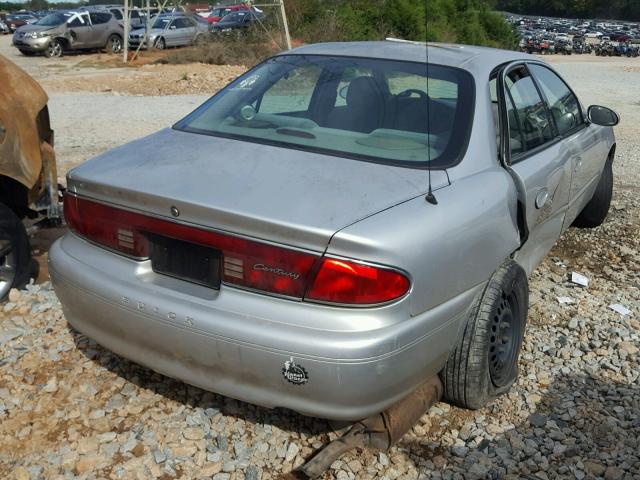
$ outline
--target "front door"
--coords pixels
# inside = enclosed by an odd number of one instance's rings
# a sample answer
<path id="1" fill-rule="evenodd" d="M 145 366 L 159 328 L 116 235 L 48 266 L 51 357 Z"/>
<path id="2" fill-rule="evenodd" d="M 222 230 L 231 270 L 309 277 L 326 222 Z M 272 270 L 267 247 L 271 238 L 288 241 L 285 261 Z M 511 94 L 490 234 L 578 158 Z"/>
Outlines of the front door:
<path id="1" fill-rule="evenodd" d="M 557 127 L 559 136 L 565 140 L 568 146 L 572 151 L 572 175 L 569 206 L 565 219 L 564 228 L 568 228 L 580 212 L 581 208 L 591 197 L 597 184 L 608 153 L 600 140 L 597 133 L 598 127 L 590 124 L 585 120 L 582 108 L 576 96 L 562 79 L 546 65 L 538 64 L 530 64 L 529 68 L 548 104 Z"/>
<path id="2" fill-rule="evenodd" d="M 555 122 L 526 65 L 518 64 L 510 67 L 500 75 L 501 94 L 505 115 L 501 124 L 502 134 L 506 141 L 506 162 L 519 187 L 521 207 L 525 223 L 525 241 L 516 255 L 517 260 L 524 266 L 529 274 L 551 248 L 561 234 L 569 200 L 573 152 L 558 135 Z"/>
<path id="3" fill-rule="evenodd" d="M 74 48 L 90 48 L 93 46 L 91 42 L 92 40 L 92 27 L 90 22 L 88 13 L 81 13 L 73 16 L 67 23 L 70 37 L 71 46 Z"/>

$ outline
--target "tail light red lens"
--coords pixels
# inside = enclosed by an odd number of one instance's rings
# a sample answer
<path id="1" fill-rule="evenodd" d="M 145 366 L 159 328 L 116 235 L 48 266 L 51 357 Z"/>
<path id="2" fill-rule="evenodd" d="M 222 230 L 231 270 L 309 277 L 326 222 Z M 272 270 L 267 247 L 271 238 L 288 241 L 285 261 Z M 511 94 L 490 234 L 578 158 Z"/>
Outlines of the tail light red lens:
<path id="1" fill-rule="evenodd" d="M 215 248 L 221 252 L 223 261 L 222 278 L 224 282 L 244 287 L 293 297 L 302 298 L 310 272 L 319 256 L 210 231 L 113 207 L 71 195 L 66 195 L 64 204 L 65 218 L 71 230 L 93 242 L 122 253 L 142 259 L 148 257 L 150 253 L 148 234 L 154 234 Z"/>
<path id="2" fill-rule="evenodd" d="M 220 251 L 222 256 L 222 278 L 225 283 L 296 298 L 333 303 L 360 305 L 371 305 L 391 301 L 404 295 L 409 289 L 409 280 L 399 272 L 343 260 L 333 259 L 291 249 L 271 245 L 137 213 L 67 194 L 64 203 L 65 218 L 70 229 L 86 239 L 115 251 L 141 259 L 147 259 L 150 254 L 149 234 L 159 235 L 214 248 Z"/>
<path id="3" fill-rule="evenodd" d="M 348 304 L 373 305 L 388 302 L 406 294 L 410 287 L 409 279 L 400 272 L 362 264 L 340 259 L 324 258 L 313 283 L 305 296 L 306 299 L 325 302 Z"/>

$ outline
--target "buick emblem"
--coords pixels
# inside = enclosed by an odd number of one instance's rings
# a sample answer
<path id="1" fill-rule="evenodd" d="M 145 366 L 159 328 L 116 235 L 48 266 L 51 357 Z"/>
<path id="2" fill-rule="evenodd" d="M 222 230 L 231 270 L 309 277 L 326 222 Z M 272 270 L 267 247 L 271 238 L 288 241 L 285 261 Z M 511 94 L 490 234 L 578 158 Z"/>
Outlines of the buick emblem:
<path id="1" fill-rule="evenodd" d="M 307 383 L 309 379 L 308 374 L 305 368 L 300 365 L 296 364 L 292 356 L 290 359 L 283 364 L 282 373 L 285 379 L 290 383 L 296 385 L 303 385 Z"/>
<path id="2" fill-rule="evenodd" d="M 177 217 L 181 214 L 180 213 L 179 209 L 175 206 L 171 206 L 170 210 L 173 217 Z"/>

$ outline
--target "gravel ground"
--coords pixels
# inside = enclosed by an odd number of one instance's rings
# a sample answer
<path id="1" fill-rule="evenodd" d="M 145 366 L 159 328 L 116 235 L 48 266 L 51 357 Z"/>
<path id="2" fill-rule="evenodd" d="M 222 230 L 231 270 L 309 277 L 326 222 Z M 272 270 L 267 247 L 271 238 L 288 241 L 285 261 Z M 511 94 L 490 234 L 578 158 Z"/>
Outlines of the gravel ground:
<path id="1" fill-rule="evenodd" d="M 124 96 L 111 93 L 75 93 L 51 93 L 49 105 L 52 127 L 56 133 L 55 139 L 59 178 L 63 182 L 67 170 L 102 152 L 169 126 L 193 110 L 208 97 L 199 95 L 147 96 Z"/>
<path id="2" fill-rule="evenodd" d="M 474 413 L 439 403 L 388 453 L 354 452 L 335 462 L 325 479 L 378 479 L 584 478 L 625 479 L 640 478 L 640 200 L 639 107 L 637 93 L 630 86 L 640 84 L 640 74 L 633 63 L 567 58 L 552 60 L 586 103 L 610 104 L 622 114 L 622 124 L 616 129 L 618 145 L 614 202 L 607 222 L 597 230 L 569 230 L 530 278 L 531 310 L 520 366 L 520 378 L 509 395 Z M 313 450 L 337 435 L 326 422 L 279 410 L 266 410 L 204 391 L 167 378 L 118 357 L 68 327 L 51 287 L 47 282 L 14 292 L 0 311 L 0 478 L 33 479 L 103 478 L 252 480 L 273 478 L 303 462 Z M 60 93 L 52 95 L 51 108 L 61 159 L 65 165 L 170 123 L 199 103 L 200 97 L 126 97 L 109 94 Z M 579 272 L 590 280 L 586 289 L 569 282 L 571 272 Z M 624 316 L 610 308 L 617 303 L 631 310 Z"/>

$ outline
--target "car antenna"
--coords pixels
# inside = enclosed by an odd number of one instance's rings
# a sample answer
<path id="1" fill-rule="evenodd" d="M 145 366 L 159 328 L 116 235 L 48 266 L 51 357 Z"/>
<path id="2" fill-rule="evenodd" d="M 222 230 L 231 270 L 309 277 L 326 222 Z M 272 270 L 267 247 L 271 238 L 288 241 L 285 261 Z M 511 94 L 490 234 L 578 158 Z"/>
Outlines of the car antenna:
<path id="1" fill-rule="evenodd" d="M 431 175 L 431 147 L 430 124 L 429 93 L 430 95 L 429 82 L 429 60 L 428 27 L 429 23 L 428 18 L 428 0 L 425 3 L 425 29 L 426 67 L 426 76 L 427 98 L 427 150 L 428 184 L 428 192 L 424 199 L 432 205 L 437 205 L 438 202 L 433 193 Z"/>

